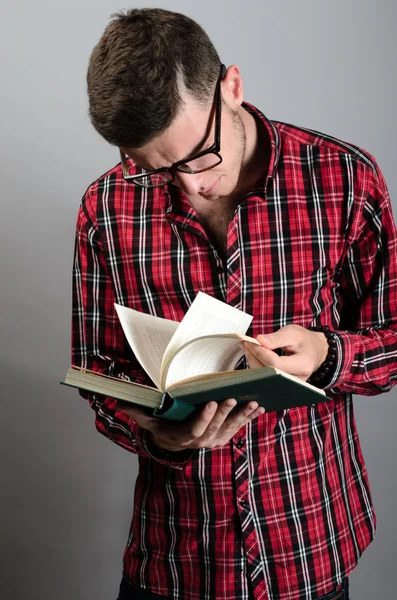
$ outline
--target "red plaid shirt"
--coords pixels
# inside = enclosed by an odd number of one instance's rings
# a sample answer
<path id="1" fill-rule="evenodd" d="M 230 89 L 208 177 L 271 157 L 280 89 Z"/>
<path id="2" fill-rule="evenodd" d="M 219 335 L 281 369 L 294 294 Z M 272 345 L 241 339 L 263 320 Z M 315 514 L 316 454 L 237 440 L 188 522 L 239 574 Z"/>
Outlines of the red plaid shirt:
<path id="1" fill-rule="evenodd" d="M 119 164 L 88 187 L 79 212 L 74 270 L 73 364 L 151 384 L 127 344 L 114 309 L 113 302 L 172 320 L 181 320 L 199 290 L 255 316 L 248 334 L 254 336 L 294 323 L 304 327 L 327 324 L 337 331 L 339 361 L 329 389 L 331 399 L 318 405 L 265 414 L 241 430 L 225 447 L 198 450 L 181 460 L 168 458 L 152 446 L 146 432 L 118 409 L 115 400 L 86 394 L 95 413 L 97 430 L 116 443 L 140 457 L 131 530 L 124 556 L 124 573 L 129 582 L 170 598 L 184 600 L 243 600 L 252 586 L 256 600 L 312 600 L 332 591 L 353 569 L 374 535 L 375 521 L 365 467 L 356 429 L 351 393 L 371 395 L 389 391 L 397 377 L 396 232 L 386 185 L 374 159 L 361 149 L 316 132 L 268 120 L 252 106 L 243 106 L 261 119 L 271 139 L 272 153 L 267 179 L 241 201 L 228 228 L 226 264 L 221 259 L 183 194 L 175 187 L 146 190 L 124 182 Z"/>

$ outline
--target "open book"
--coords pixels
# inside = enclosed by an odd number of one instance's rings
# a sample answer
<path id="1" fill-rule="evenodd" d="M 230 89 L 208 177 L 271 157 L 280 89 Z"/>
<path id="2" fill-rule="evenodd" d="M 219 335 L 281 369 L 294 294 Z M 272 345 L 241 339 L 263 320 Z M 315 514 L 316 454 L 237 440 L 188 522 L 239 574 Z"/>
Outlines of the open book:
<path id="1" fill-rule="evenodd" d="M 191 306 L 180 323 L 146 314 L 117 304 L 115 306 L 121 325 L 132 350 L 144 369 L 157 387 L 146 386 L 122 379 L 75 367 L 68 370 L 64 383 L 71 386 L 145 406 L 153 410 L 153 414 L 171 419 L 182 420 L 192 413 L 196 407 L 212 400 L 218 401 L 233 397 L 240 403 L 254 400 L 270 411 L 317 403 L 327 399 L 324 392 L 297 378 L 271 367 L 251 370 L 233 370 L 244 355 L 239 344 L 243 339 L 258 344 L 257 340 L 245 335 L 253 317 L 199 291 Z"/>

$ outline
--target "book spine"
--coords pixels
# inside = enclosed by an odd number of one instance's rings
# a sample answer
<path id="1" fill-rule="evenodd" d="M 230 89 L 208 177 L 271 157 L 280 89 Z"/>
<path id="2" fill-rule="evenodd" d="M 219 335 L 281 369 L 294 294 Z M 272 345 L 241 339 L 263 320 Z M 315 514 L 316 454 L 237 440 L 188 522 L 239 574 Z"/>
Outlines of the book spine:
<path id="1" fill-rule="evenodd" d="M 172 397 L 167 392 L 163 394 L 161 403 L 160 407 L 154 410 L 153 415 L 157 417 L 166 419 L 170 420 L 181 421 L 185 420 L 188 417 L 196 410 L 196 406 L 191 404 L 186 403 Z"/>

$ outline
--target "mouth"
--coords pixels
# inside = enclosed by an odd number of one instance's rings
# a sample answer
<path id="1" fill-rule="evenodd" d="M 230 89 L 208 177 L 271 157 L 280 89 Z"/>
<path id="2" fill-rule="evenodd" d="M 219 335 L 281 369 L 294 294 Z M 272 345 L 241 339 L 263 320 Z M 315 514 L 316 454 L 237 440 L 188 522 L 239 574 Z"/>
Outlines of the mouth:
<path id="1" fill-rule="evenodd" d="M 209 196 L 213 193 L 217 186 L 221 178 L 222 177 L 218 177 L 212 185 L 208 189 L 201 193 L 202 196 L 207 197 L 205 196 Z"/>

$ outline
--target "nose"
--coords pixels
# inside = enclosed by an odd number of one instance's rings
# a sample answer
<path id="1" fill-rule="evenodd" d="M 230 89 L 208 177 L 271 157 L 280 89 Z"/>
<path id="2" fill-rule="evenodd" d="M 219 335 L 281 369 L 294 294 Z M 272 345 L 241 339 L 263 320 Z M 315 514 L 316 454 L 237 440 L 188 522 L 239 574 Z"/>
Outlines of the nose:
<path id="1" fill-rule="evenodd" d="M 198 174 L 190 174 L 177 171 L 175 175 L 174 185 L 182 189 L 183 192 L 188 195 L 197 195 L 201 187 L 202 173 Z"/>

